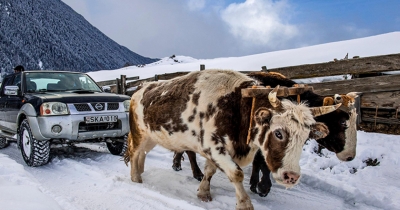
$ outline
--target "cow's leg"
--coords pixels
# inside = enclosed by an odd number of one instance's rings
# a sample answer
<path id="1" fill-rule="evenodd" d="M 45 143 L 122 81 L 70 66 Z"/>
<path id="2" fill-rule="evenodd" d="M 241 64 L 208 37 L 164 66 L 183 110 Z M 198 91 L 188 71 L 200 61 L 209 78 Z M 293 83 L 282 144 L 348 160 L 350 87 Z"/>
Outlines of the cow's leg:
<path id="1" fill-rule="evenodd" d="M 232 184 L 234 185 L 235 189 L 237 202 L 236 205 L 236 209 L 239 210 L 252 210 L 254 209 L 252 204 L 250 198 L 246 192 L 243 185 L 244 174 L 241 168 L 236 164 L 232 160 L 229 155 L 221 155 L 219 156 L 224 157 L 225 160 L 219 161 L 219 158 L 215 157 L 218 161 L 217 162 L 219 166 L 227 175 Z"/>
<path id="2" fill-rule="evenodd" d="M 181 165 L 181 161 L 183 154 L 183 152 L 175 152 L 174 155 L 173 163 L 172 167 L 175 171 L 179 171 L 182 170 Z"/>
<path id="3" fill-rule="evenodd" d="M 141 151 L 137 149 L 136 149 L 133 154 L 132 153 L 130 157 L 131 171 L 131 179 L 133 182 L 142 183 L 141 172 L 139 170 L 139 156 L 142 155 L 143 155 Z"/>
<path id="4" fill-rule="evenodd" d="M 138 163 L 138 170 L 140 174 L 140 175 L 144 172 L 144 168 L 145 160 L 147 153 L 151 151 L 156 145 L 156 143 L 149 140 L 147 141 L 145 141 L 141 150 L 142 151 L 139 156 Z"/>
<path id="5" fill-rule="evenodd" d="M 272 186 L 272 183 L 270 179 L 270 171 L 267 165 L 261 152 L 259 149 L 255 156 L 253 162 L 253 167 L 251 176 L 250 181 L 250 190 L 255 193 L 259 193 L 259 196 L 264 197 L 268 195 Z M 261 169 L 262 175 L 261 180 L 259 180 L 259 172 Z"/>
<path id="6" fill-rule="evenodd" d="M 131 179 L 133 182 L 142 183 L 142 180 L 141 175 L 144 171 L 144 164 L 146 156 L 147 151 L 148 152 L 155 147 L 155 143 L 148 140 L 142 140 L 144 141 L 139 141 L 138 144 L 130 144 L 132 145 L 136 145 L 136 147 L 132 148 L 133 154 L 132 153 L 130 157 L 131 167 Z"/>
<path id="7" fill-rule="evenodd" d="M 250 198 L 246 192 L 243 185 L 244 174 L 242 169 L 234 162 L 229 154 L 220 153 L 221 150 L 217 149 L 211 152 L 211 158 L 213 162 L 214 167 L 218 166 L 227 176 L 235 188 L 237 202 L 236 207 L 237 210 L 250 210 L 254 209 L 252 204 Z M 204 187 L 208 186 L 208 191 L 208 195 L 210 195 L 209 190 L 209 181 L 211 178 L 208 173 L 209 173 L 207 166 L 204 171 L 205 175 L 200 185 Z M 207 188 L 203 189 L 207 190 Z M 199 191 L 200 194 L 200 188 Z"/>
<path id="8" fill-rule="evenodd" d="M 261 155 L 261 151 L 259 149 L 258 152 L 256 154 L 252 163 L 252 171 L 250 179 L 250 190 L 255 193 L 259 193 L 257 191 L 257 185 L 259 181 L 260 165 L 258 157 L 257 159 L 259 152 Z"/>
<path id="9" fill-rule="evenodd" d="M 217 167 L 209 160 L 207 159 L 205 164 L 204 173 L 205 173 L 203 178 L 200 183 L 198 190 L 198 195 L 197 193 L 198 198 L 205 202 L 212 201 L 212 198 L 210 192 L 210 182 L 212 177 L 216 172 Z"/>
<path id="10" fill-rule="evenodd" d="M 204 176 L 197 163 L 196 158 L 196 153 L 191 151 L 186 151 L 187 155 L 188 155 L 192 170 L 193 176 L 193 177 L 199 181 L 201 181 L 202 180 Z"/>
<path id="11" fill-rule="evenodd" d="M 272 185 L 272 183 L 270 177 L 270 171 L 265 161 L 261 161 L 263 162 L 260 162 L 260 167 L 262 174 L 262 175 L 260 182 L 257 184 L 257 188 L 259 196 L 264 197 L 266 197 L 269 193 L 271 189 Z"/>
<path id="12" fill-rule="evenodd" d="M 132 135 L 132 132 L 129 132 L 128 137 L 128 148 L 126 154 L 125 159 L 129 158 L 130 166 L 131 164 L 131 169 L 130 173 L 131 175 L 131 179 L 133 182 L 142 183 L 142 181 L 138 168 L 138 162 L 139 156 L 141 151 L 139 149 L 141 141 L 141 138 L 136 138 L 139 136 L 135 135 Z M 128 162 L 126 159 L 125 162 Z"/>

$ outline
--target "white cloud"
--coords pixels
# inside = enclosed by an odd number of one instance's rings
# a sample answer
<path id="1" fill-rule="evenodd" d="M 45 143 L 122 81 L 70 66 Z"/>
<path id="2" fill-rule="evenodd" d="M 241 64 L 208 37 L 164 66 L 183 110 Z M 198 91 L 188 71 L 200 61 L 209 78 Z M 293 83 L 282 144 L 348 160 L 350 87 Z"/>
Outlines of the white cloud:
<path id="1" fill-rule="evenodd" d="M 275 47 L 296 36 L 298 33 L 297 27 L 286 22 L 290 15 L 290 9 L 289 5 L 285 0 L 281 1 L 265 0 L 247 0 L 243 3 L 233 4 L 229 5 L 226 9 L 221 12 L 221 18 L 230 26 L 230 31 L 234 36 L 239 38 L 251 45 L 252 44 L 260 44 L 271 47 Z"/>
<path id="2" fill-rule="evenodd" d="M 188 4 L 189 9 L 193 11 L 198 10 L 200 10 L 204 8 L 205 6 L 205 0 L 188 0 L 187 4 Z"/>

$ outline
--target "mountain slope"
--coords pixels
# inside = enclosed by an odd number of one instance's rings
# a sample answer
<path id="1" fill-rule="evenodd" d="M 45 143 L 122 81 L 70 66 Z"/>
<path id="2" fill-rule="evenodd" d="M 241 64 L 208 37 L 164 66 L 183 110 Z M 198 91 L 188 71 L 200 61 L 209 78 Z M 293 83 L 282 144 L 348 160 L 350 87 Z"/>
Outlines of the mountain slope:
<path id="1" fill-rule="evenodd" d="M 28 69 L 47 69 L 79 71 L 83 72 L 103 69 L 113 69 L 120 68 L 127 64 L 133 65 L 150 63 L 158 60 L 141 56 L 118 44 L 109 38 L 88 22 L 80 15 L 60 0 L 0 0 L 0 60 L 2 72 L 10 72 L 15 65 L 22 64 Z"/>

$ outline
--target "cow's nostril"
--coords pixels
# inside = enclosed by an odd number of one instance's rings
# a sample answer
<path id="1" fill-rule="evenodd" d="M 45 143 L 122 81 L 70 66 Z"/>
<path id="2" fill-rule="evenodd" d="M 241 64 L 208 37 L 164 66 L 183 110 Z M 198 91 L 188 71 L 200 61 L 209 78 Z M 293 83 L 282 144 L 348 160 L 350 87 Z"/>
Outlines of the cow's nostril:
<path id="1" fill-rule="evenodd" d="M 341 100 L 341 97 L 336 97 L 336 100 Z"/>
<path id="2" fill-rule="evenodd" d="M 349 157 L 345 160 L 348 161 L 350 161 L 354 159 L 354 157 Z"/>
<path id="3" fill-rule="evenodd" d="M 286 172 L 282 175 L 284 175 L 284 179 L 286 180 L 290 178 L 289 177 L 287 173 Z"/>

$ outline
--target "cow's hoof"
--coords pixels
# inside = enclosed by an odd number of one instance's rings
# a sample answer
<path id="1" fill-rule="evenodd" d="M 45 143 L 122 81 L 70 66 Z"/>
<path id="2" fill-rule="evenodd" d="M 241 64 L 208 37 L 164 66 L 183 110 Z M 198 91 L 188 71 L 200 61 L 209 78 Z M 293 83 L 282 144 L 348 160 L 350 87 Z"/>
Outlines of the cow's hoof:
<path id="1" fill-rule="evenodd" d="M 203 174 L 196 174 L 198 175 L 193 175 L 194 178 L 199 181 L 203 181 L 202 180 L 204 176 Z"/>
<path id="2" fill-rule="evenodd" d="M 181 165 L 179 164 L 174 163 L 172 166 L 172 168 L 176 171 L 178 171 L 182 170 Z"/>
<path id="3" fill-rule="evenodd" d="M 266 197 L 269 193 L 270 191 L 263 193 L 259 193 L 257 194 L 261 197 Z"/>
<path id="4" fill-rule="evenodd" d="M 212 198 L 210 193 L 198 193 L 197 196 L 201 201 L 206 202 L 212 201 Z"/>
<path id="5" fill-rule="evenodd" d="M 247 200 L 242 200 L 238 203 L 236 205 L 236 210 L 254 210 L 254 208 L 252 204 L 250 199 L 245 199 Z"/>
<path id="6" fill-rule="evenodd" d="M 251 185 L 250 186 L 250 190 L 254 193 L 258 194 L 257 189 L 257 184 L 253 184 Z"/>
<path id="7" fill-rule="evenodd" d="M 259 183 L 257 186 L 257 191 L 259 192 L 255 192 L 261 197 L 265 197 L 269 194 L 271 187 L 269 187 L 265 185 Z"/>
<path id="8" fill-rule="evenodd" d="M 142 178 L 140 177 L 131 177 L 131 181 L 134 182 L 139 183 L 143 183 Z"/>

